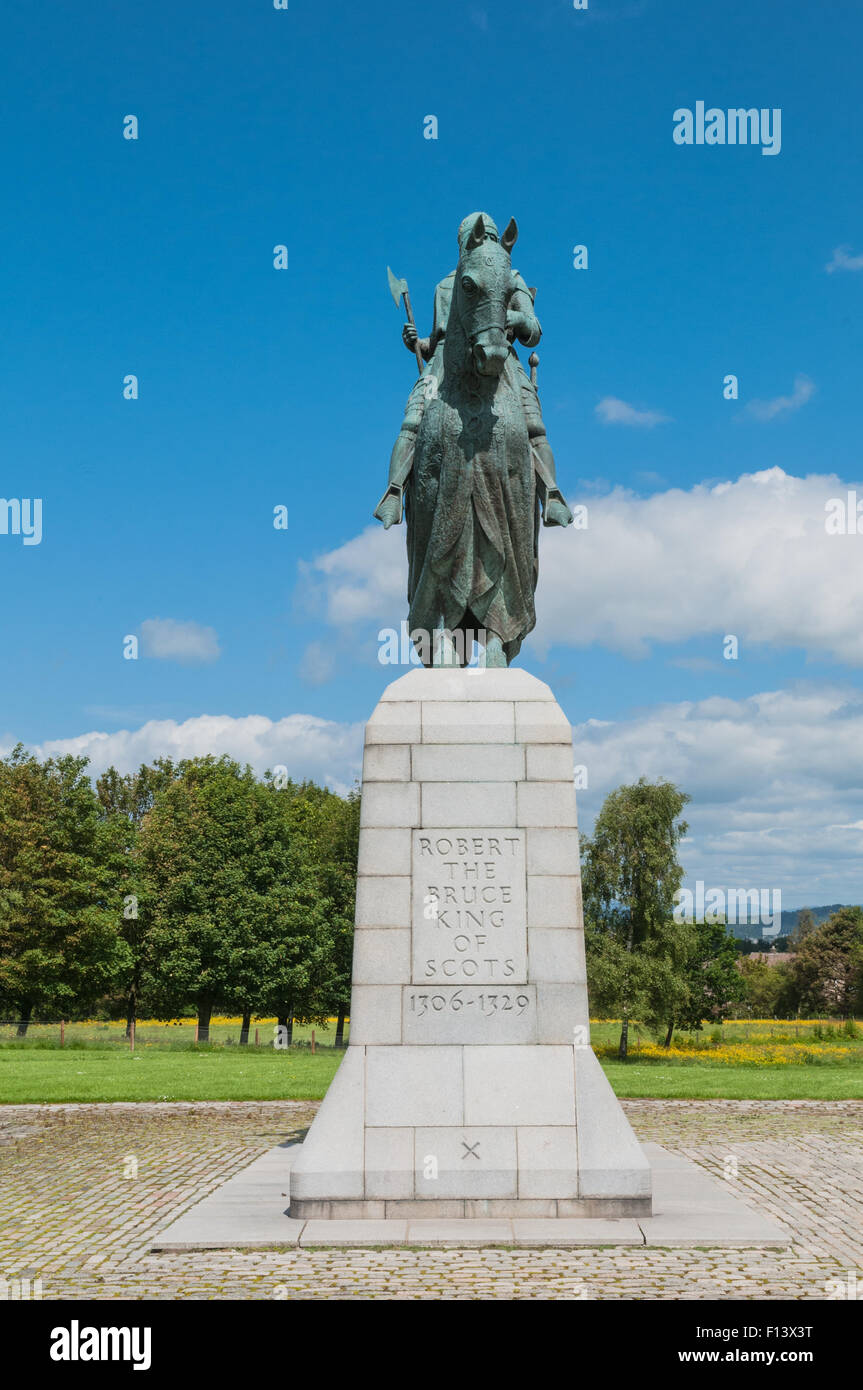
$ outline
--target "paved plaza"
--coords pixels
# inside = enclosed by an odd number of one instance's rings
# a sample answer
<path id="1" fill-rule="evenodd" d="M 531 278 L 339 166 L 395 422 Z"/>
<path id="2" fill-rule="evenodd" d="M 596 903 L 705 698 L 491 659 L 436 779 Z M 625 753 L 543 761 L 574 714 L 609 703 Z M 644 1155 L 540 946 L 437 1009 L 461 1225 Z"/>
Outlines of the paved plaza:
<path id="1" fill-rule="evenodd" d="M 514 1249 L 508 1248 L 288 1249 L 152 1253 L 162 1233 L 185 1211 L 275 1145 L 300 1139 L 318 1107 L 308 1102 L 182 1103 L 3 1107 L 0 1111 L 0 1278 L 41 1282 L 42 1298 L 345 1299 L 824 1299 L 846 1287 L 863 1293 L 863 1102 L 633 1100 L 622 1103 L 639 1139 L 688 1158 L 714 1178 L 729 1183 L 750 1208 L 791 1228 L 789 1249 L 671 1249 L 643 1246 Z"/>

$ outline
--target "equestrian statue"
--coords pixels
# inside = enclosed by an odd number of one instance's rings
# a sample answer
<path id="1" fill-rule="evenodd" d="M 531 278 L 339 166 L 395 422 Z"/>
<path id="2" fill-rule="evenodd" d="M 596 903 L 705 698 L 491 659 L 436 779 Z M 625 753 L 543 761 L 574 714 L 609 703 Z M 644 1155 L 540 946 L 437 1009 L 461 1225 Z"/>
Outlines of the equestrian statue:
<path id="1" fill-rule="evenodd" d="M 513 218 L 501 235 L 487 213 L 474 213 L 461 223 L 458 234 L 459 256 L 456 269 L 436 286 L 432 335 L 420 340 L 414 323 L 406 283 L 389 276 L 394 297 L 403 297 L 409 318 L 403 329 L 404 345 L 416 356 L 420 374 L 411 392 L 390 462 L 388 486 L 374 514 L 387 527 L 407 519 L 409 628 L 423 665 L 451 665 L 469 661 L 474 637 L 480 643 L 482 665 L 508 667 L 535 624 L 539 523 L 567 527 L 574 518 L 557 485 L 554 458 L 546 437 L 535 381 L 536 355 L 530 356 L 531 376 L 527 375 L 514 348 L 516 340 L 529 349 L 538 345 L 542 331 L 534 310 L 534 293 L 510 263 L 518 232 Z"/>

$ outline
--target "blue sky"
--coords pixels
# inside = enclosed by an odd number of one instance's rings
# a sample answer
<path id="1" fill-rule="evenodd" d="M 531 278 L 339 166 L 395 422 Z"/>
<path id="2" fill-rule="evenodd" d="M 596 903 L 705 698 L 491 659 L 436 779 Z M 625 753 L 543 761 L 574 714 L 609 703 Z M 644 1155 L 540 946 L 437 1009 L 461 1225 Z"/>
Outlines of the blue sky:
<path id="1" fill-rule="evenodd" d="M 824 501 L 860 481 L 863 234 L 859 76 L 863 13 L 858 7 L 736 0 L 718 7 L 646 0 L 473 4 L 321 3 L 217 0 L 43 9 L 18 1 L 5 11 L 0 92 L 5 180 L 0 494 L 43 499 L 42 544 L 0 534 L 0 742 L 79 747 L 121 761 L 207 743 L 348 786 L 356 772 L 357 732 L 393 671 L 377 664 L 377 630 L 401 621 L 404 532 L 367 533 L 413 374 L 386 282 L 386 264 L 408 279 L 421 332 L 429 332 L 433 286 L 453 266 L 457 223 L 477 207 L 520 224 L 513 261 L 539 293 L 541 399 L 563 491 L 590 508 L 588 533 L 543 534 L 538 631 L 519 661 L 554 686 L 594 774 L 583 800 L 588 821 L 611 784 L 666 772 L 693 793 L 688 869 L 710 881 L 781 885 L 785 904 L 863 898 L 863 710 L 860 679 L 863 536 L 823 537 Z M 707 106 L 781 108 L 782 149 L 674 144 L 673 111 Z M 181 661 L 166 655 L 123 660 L 123 637 L 178 623 Z M 739 376 L 740 400 L 722 399 L 725 374 Z M 724 634 L 739 636 L 738 660 L 722 659 Z M 589 270 L 573 269 L 573 245 L 588 245 Z M 289 507 L 288 532 L 273 530 L 272 509 Z M 289 269 L 273 269 L 273 246 L 288 245 Z M 126 374 L 139 377 L 139 400 L 122 399 Z M 123 139 L 125 115 L 138 116 L 139 139 Z M 423 138 L 426 115 L 438 117 L 438 139 Z"/>

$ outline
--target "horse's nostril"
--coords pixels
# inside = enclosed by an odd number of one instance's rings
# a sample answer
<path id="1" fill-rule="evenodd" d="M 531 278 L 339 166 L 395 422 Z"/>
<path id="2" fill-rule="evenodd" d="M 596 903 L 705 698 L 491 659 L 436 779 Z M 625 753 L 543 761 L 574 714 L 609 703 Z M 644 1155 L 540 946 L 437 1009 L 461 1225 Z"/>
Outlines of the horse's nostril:
<path id="1" fill-rule="evenodd" d="M 480 373 L 498 375 L 503 366 L 505 361 L 505 354 L 477 347 L 474 352 L 474 362 L 476 368 Z"/>

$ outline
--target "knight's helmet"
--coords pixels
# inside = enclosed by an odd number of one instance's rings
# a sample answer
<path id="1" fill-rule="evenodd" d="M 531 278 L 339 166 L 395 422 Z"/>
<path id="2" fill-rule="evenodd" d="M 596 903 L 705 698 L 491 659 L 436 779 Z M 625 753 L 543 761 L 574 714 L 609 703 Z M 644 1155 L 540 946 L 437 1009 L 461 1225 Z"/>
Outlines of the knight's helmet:
<path id="1" fill-rule="evenodd" d="M 483 219 L 483 225 L 486 235 L 492 235 L 495 240 L 499 240 L 499 234 L 497 226 L 491 217 L 483 212 L 474 212 L 461 221 L 458 231 L 458 240 L 460 253 L 464 252 L 464 246 L 468 236 L 479 217 Z"/>

